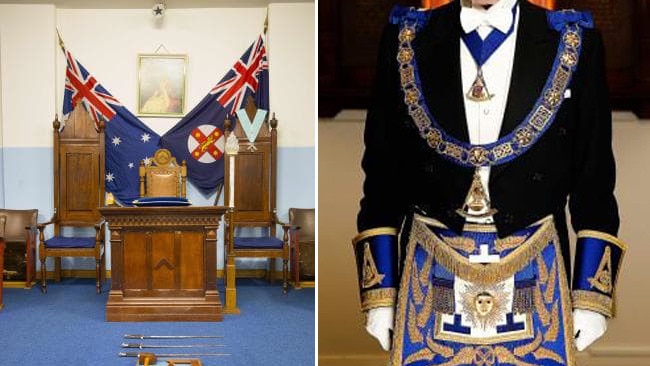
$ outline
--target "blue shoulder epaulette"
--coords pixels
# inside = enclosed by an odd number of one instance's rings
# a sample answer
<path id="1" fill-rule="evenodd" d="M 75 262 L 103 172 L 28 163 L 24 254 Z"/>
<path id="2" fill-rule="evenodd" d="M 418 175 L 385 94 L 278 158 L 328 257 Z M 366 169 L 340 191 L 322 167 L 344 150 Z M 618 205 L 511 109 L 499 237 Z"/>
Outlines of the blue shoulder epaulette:
<path id="1" fill-rule="evenodd" d="M 593 18 L 590 12 L 577 11 L 572 9 L 568 9 L 570 10 L 547 11 L 547 19 L 549 27 L 557 31 L 561 31 L 567 24 L 575 24 L 581 27 L 586 28 L 594 28 L 594 23 Z"/>
<path id="2" fill-rule="evenodd" d="M 401 25 L 405 20 L 410 24 L 416 23 L 419 25 L 423 25 L 427 23 L 431 13 L 430 9 L 425 11 L 419 10 L 413 7 L 409 7 L 405 6 L 395 5 L 392 9 L 390 13 L 389 20 L 390 23 L 396 25 Z"/>

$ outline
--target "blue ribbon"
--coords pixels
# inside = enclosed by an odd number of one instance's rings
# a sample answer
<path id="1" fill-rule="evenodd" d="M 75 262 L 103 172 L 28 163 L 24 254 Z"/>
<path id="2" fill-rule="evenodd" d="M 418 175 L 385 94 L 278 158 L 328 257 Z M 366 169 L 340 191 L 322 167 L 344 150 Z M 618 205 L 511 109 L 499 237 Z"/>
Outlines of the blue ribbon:
<path id="1" fill-rule="evenodd" d="M 485 40 L 482 39 L 476 30 L 461 36 L 463 41 L 469 50 L 475 61 L 478 66 L 482 66 L 489 58 L 505 41 L 513 32 L 514 28 L 514 25 L 518 7 L 515 5 L 512 10 L 513 16 L 513 21 L 507 33 L 503 33 L 498 29 L 493 29 L 486 38 Z"/>
<path id="2" fill-rule="evenodd" d="M 561 31 L 567 24 L 576 24 L 584 28 L 594 28 L 594 23 L 593 18 L 590 12 L 580 12 L 573 10 L 562 10 L 560 11 L 551 11 L 547 12 L 547 21 L 549 26 L 553 29 L 557 31 Z"/>
<path id="3" fill-rule="evenodd" d="M 415 24 L 418 26 L 422 26 L 427 23 L 431 13 L 431 11 L 422 11 L 418 10 L 413 7 L 408 7 L 397 5 L 395 5 L 390 12 L 389 21 L 392 24 L 397 25 L 401 24 L 406 21 L 409 24 Z"/>

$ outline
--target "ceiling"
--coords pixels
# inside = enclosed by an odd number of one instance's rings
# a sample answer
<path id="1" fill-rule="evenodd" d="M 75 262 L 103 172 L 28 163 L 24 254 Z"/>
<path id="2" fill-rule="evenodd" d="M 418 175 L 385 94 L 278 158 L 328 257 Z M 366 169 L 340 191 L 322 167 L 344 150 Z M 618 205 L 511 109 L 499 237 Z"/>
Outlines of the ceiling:
<path id="1" fill-rule="evenodd" d="M 24 0 L 20 1 L 16 0 L 0 0 L 0 4 L 53 4 L 58 8 L 102 9 L 149 9 L 156 3 L 163 2 L 167 5 L 167 9 L 182 8 L 213 8 L 226 7 L 231 8 L 254 7 L 265 7 L 272 3 L 313 3 L 315 0 L 283 0 L 279 1 L 269 0 Z"/>

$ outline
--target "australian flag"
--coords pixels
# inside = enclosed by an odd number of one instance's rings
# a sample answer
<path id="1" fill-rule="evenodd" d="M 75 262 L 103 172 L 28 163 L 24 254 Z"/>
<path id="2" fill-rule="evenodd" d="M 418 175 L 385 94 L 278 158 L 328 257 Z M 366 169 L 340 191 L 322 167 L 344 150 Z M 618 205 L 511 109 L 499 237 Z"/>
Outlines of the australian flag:
<path id="1" fill-rule="evenodd" d="M 119 202 L 125 205 L 131 205 L 133 200 L 139 198 L 139 162 L 143 160 L 148 165 L 158 147 L 160 137 L 130 112 L 115 98 L 72 56 L 70 52 L 64 49 L 67 65 L 65 90 L 63 106 L 64 120 L 69 115 L 77 104 L 81 103 L 91 116 L 95 124 L 95 128 L 99 130 L 100 121 L 105 121 L 105 138 L 106 142 L 105 153 L 105 180 L 106 191 L 111 192 Z"/>
<path id="2" fill-rule="evenodd" d="M 253 96 L 256 105 L 260 108 L 268 110 L 268 64 L 264 39 L 264 35 L 261 34 L 229 71 L 192 110 L 171 129 L 161 137 L 161 146 L 170 150 L 177 160 L 186 160 L 188 169 L 188 179 L 202 191 L 206 193 L 212 191 L 223 181 L 224 173 L 224 162 L 223 157 L 225 144 L 224 129 L 224 122 L 227 116 L 234 122 L 233 116 L 249 96 Z"/>

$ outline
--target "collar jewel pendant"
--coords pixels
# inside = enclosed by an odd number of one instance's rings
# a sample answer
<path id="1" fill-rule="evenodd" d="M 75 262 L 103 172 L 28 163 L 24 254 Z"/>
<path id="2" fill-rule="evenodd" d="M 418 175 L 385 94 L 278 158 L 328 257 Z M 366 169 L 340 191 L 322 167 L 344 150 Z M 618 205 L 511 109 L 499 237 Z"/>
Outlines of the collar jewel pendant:
<path id="1" fill-rule="evenodd" d="M 463 207 L 455 211 L 464 218 L 484 218 L 492 216 L 498 211 L 490 206 L 490 202 L 486 194 L 477 168 L 474 174 L 473 180 Z"/>
<path id="2" fill-rule="evenodd" d="M 488 90 L 483 76 L 482 70 L 483 69 L 479 68 L 475 79 L 466 95 L 469 100 L 476 102 L 482 102 L 487 101 L 493 98 L 495 94 L 490 94 Z"/>

